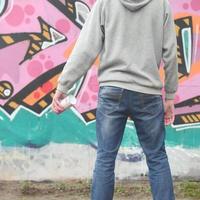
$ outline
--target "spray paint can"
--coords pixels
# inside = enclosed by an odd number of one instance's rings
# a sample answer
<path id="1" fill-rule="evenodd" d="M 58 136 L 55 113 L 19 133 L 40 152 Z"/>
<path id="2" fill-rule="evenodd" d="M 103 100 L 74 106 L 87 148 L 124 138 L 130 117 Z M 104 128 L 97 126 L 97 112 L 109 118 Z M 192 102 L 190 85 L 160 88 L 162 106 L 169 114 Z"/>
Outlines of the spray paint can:
<path id="1" fill-rule="evenodd" d="M 70 95 L 68 95 L 68 96 L 60 101 L 61 106 L 66 109 L 68 107 L 71 105 L 75 105 L 77 101 L 78 100 L 74 97 L 76 96 Z"/>

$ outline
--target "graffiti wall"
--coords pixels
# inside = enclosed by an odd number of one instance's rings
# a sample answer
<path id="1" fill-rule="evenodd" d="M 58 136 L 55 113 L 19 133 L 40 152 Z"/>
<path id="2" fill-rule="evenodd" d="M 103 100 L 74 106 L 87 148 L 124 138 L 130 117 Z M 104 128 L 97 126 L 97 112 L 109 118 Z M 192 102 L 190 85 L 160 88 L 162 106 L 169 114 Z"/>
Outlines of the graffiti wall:
<path id="1" fill-rule="evenodd" d="M 57 80 L 72 50 L 80 31 L 95 0 L 28 0 L 0 0 L 0 122 L 0 166 L 1 172 L 0 179 L 10 180 L 23 179 L 47 179 L 78 178 L 91 177 L 95 158 L 96 145 L 95 126 L 95 116 L 98 87 L 97 75 L 99 60 L 95 62 L 89 71 L 74 84 L 72 92 L 77 98 L 77 104 L 60 115 L 51 112 L 50 105 L 56 88 Z M 175 120 L 173 124 L 166 126 L 167 135 L 166 144 L 173 175 L 182 177 L 187 176 L 199 177 L 200 173 L 200 5 L 199 0 L 170 0 L 174 16 L 176 27 L 179 70 L 179 88 L 175 100 Z M 117 158 L 116 173 L 117 178 L 138 178 L 148 174 L 145 162 L 145 157 L 138 142 L 134 122 L 128 120 L 122 144 Z M 164 72 L 161 66 L 160 75 L 164 79 Z"/>

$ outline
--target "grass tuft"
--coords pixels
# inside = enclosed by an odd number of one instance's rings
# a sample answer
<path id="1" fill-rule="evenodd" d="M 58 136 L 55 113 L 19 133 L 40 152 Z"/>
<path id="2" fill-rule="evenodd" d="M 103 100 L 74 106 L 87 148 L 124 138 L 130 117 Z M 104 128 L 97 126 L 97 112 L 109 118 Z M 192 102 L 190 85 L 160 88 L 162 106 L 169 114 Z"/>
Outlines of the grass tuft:
<path id="1" fill-rule="evenodd" d="M 180 193 L 182 193 L 185 198 L 200 199 L 200 182 L 188 181 L 184 181 L 184 182 L 180 184 Z"/>

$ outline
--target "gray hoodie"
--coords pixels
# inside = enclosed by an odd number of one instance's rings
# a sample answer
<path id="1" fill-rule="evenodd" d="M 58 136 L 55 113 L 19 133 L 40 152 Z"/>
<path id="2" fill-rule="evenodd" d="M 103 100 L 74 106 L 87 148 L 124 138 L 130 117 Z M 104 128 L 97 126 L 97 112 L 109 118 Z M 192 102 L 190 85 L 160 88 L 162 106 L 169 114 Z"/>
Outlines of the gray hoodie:
<path id="1" fill-rule="evenodd" d="M 164 87 L 166 92 L 165 99 L 173 99 L 178 87 L 178 66 L 176 57 L 177 53 L 176 49 L 177 47 L 174 21 L 168 0 L 97 0 L 92 8 L 82 29 L 72 52 L 58 80 L 57 90 L 67 93 L 72 86 L 81 76 L 86 74 L 98 55 L 100 58 L 100 64 L 98 72 L 98 79 L 100 86 L 107 85 L 115 86 L 144 93 L 153 94 L 162 94 L 161 92 L 163 85 L 159 75 L 159 67 L 162 59 L 164 63 L 164 70 L 165 74 Z"/>

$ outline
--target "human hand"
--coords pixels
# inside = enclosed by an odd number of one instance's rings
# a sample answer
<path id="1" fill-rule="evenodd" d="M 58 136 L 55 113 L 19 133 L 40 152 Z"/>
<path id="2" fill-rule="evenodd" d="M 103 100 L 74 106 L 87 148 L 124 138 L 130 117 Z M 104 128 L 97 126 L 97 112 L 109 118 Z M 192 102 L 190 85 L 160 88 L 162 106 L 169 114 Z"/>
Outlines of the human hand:
<path id="1" fill-rule="evenodd" d="M 63 107 L 60 102 L 61 102 L 62 98 L 63 100 L 67 95 L 64 93 L 57 90 L 56 91 L 56 92 L 53 98 L 51 106 L 52 111 L 56 113 L 57 114 L 59 114 L 63 112 L 66 108 Z"/>
<path id="2" fill-rule="evenodd" d="M 174 100 L 170 100 L 166 99 L 164 105 L 165 114 L 164 117 L 165 125 L 168 125 L 173 123 L 174 121 Z"/>

